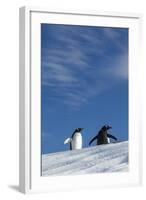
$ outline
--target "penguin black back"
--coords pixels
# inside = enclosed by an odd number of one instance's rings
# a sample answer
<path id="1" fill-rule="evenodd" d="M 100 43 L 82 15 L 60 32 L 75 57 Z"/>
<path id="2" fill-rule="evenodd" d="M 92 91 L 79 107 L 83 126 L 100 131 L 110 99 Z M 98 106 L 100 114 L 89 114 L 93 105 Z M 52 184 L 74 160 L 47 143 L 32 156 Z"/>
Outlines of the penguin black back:
<path id="1" fill-rule="evenodd" d="M 111 127 L 109 126 L 103 126 L 99 132 L 98 131 L 98 135 L 97 138 L 98 136 L 97 145 L 104 144 L 108 144 L 108 138 L 107 133 L 108 135 L 107 130 L 111 129 Z"/>

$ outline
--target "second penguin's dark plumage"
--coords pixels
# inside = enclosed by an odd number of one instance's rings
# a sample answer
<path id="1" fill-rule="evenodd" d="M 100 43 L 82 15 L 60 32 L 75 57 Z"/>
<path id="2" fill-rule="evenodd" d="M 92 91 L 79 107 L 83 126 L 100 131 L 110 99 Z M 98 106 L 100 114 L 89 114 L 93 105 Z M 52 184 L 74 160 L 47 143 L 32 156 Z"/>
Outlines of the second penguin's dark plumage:
<path id="1" fill-rule="evenodd" d="M 89 145 L 91 145 L 91 143 L 95 140 L 97 140 L 97 145 L 106 144 L 108 144 L 108 138 L 113 138 L 111 139 L 117 140 L 117 138 L 107 132 L 108 130 L 112 128 L 113 127 L 111 127 L 107 125 L 108 126 L 103 126 L 96 136 L 89 142 Z"/>

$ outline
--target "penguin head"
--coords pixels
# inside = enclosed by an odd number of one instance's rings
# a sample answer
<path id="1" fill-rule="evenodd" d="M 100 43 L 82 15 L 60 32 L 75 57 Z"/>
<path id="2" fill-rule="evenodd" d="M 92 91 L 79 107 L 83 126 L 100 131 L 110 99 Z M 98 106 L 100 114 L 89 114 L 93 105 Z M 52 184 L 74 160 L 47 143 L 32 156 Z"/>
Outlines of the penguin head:
<path id="1" fill-rule="evenodd" d="M 102 127 L 102 130 L 105 131 L 111 129 L 112 127 L 108 125 L 106 125 Z"/>
<path id="2" fill-rule="evenodd" d="M 74 131 L 76 132 L 80 132 L 85 128 L 78 128 Z"/>
<path id="3" fill-rule="evenodd" d="M 108 125 L 106 127 L 107 130 L 112 129 L 112 127 Z"/>

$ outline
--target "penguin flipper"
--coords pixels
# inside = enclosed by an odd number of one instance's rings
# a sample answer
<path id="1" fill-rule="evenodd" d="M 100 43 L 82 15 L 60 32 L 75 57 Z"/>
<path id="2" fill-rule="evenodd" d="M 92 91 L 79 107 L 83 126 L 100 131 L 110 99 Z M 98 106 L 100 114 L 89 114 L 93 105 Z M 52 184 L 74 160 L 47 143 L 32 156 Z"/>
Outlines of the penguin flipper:
<path id="1" fill-rule="evenodd" d="M 89 143 L 89 147 L 93 141 L 99 137 L 97 136 L 95 136 Z"/>
<path id="2" fill-rule="evenodd" d="M 107 137 L 111 138 L 117 141 L 117 138 L 114 136 L 110 134 L 107 134 Z"/>
<path id="3" fill-rule="evenodd" d="M 64 144 L 67 144 L 71 142 L 73 140 L 71 138 L 67 138 L 64 142 Z"/>

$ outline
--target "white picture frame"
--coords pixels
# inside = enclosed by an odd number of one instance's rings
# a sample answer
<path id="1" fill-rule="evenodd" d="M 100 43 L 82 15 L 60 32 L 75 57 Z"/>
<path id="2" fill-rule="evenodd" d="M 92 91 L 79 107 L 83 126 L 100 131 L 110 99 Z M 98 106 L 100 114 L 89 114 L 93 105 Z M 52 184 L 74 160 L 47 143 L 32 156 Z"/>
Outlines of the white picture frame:
<path id="1" fill-rule="evenodd" d="M 21 7 L 20 10 L 20 84 L 20 139 L 19 144 L 20 158 L 19 163 L 20 169 L 19 180 L 20 184 L 19 187 L 21 192 L 25 193 L 42 192 L 63 191 L 67 191 L 77 189 L 96 189 L 99 187 L 106 187 L 129 186 L 140 185 L 142 177 L 142 170 L 141 166 L 142 158 L 142 150 L 141 143 L 142 139 L 140 124 L 140 113 L 141 109 L 140 104 L 140 68 L 139 66 L 140 62 L 141 28 L 141 20 L 142 16 L 139 14 L 89 11 L 62 11 L 53 10 L 51 11 L 45 8 Z M 129 172 L 115 173 L 71 176 L 49 177 L 41 177 L 40 172 L 40 153 L 41 149 L 40 145 L 40 30 L 40 23 L 53 23 L 64 24 L 87 25 L 97 26 L 118 27 L 125 27 L 129 29 Z"/>

